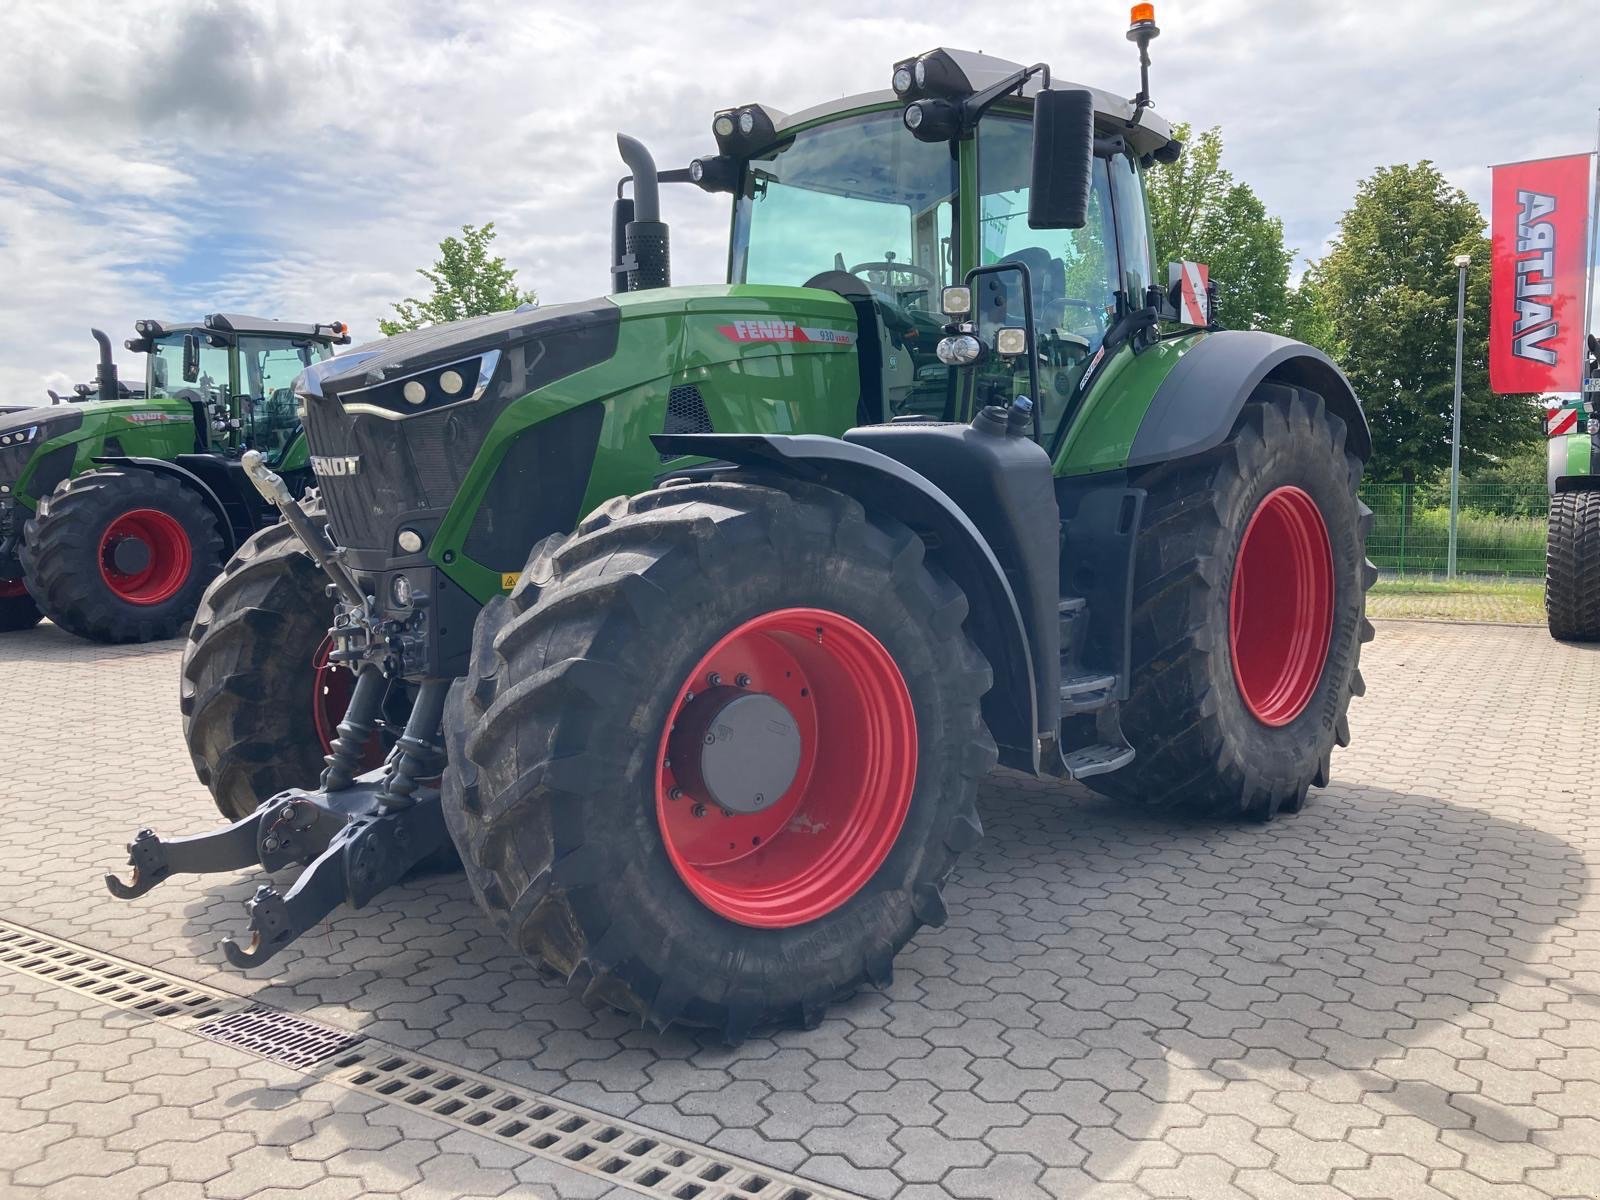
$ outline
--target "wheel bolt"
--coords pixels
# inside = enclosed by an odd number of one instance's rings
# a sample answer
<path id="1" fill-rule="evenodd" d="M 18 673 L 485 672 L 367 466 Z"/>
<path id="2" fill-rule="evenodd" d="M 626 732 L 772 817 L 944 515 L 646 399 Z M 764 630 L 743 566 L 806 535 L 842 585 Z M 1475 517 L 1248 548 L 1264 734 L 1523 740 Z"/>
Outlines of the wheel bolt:
<path id="1" fill-rule="evenodd" d="M 681 798 L 683 793 L 681 788 L 675 786 L 669 789 L 668 798 L 675 801 Z"/>
<path id="2" fill-rule="evenodd" d="M 752 678 L 747 674 L 741 673 L 735 679 L 736 686 L 743 688 L 749 687 Z"/>
<path id="3" fill-rule="evenodd" d="M 718 672 L 711 672 L 708 677 L 708 684 L 713 687 L 720 686 L 722 679 Z"/>
<path id="4" fill-rule="evenodd" d="M 704 804 L 696 803 L 691 810 L 691 816 L 694 818 L 703 818 L 706 813 L 706 808 Z"/>

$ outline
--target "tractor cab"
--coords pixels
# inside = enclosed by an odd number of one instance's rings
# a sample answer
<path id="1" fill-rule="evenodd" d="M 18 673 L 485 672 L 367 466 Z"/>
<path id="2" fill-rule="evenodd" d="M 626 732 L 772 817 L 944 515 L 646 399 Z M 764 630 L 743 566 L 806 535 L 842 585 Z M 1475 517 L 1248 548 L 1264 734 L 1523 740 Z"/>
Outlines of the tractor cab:
<path id="1" fill-rule="evenodd" d="M 136 322 L 137 337 L 124 343 L 128 349 L 146 354 L 146 397 L 186 401 L 194 410 L 196 451 L 236 456 L 247 447 L 259 449 L 274 465 L 282 463 L 300 430 L 292 389 L 293 380 L 308 367 L 331 356 L 334 346 L 350 341 L 342 323 L 297 324 L 229 314 L 211 314 L 198 324 L 170 325 L 152 319 Z"/>

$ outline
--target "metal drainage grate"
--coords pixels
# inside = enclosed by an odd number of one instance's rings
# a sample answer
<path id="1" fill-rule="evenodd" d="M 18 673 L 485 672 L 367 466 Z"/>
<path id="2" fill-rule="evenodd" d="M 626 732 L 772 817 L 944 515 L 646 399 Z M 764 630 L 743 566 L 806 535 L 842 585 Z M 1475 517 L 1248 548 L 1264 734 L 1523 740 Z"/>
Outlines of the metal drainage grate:
<path id="1" fill-rule="evenodd" d="M 310 1070 L 328 1059 L 358 1046 L 364 1039 L 361 1035 L 330 1028 L 272 1008 L 253 1006 L 243 1011 L 228 1013 L 197 1027 L 195 1032 L 214 1041 L 235 1047 L 298 1070 Z"/>
<path id="2" fill-rule="evenodd" d="M 850 1195 L 731 1156 L 719 1154 L 595 1112 L 370 1041 L 321 1072 L 322 1077 L 355 1090 L 418 1109 L 457 1126 L 591 1174 L 603 1176 L 648 1195 L 683 1200 L 850 1200 Z"/>
<path id="3" fill-rule="evenodd" d="M 240 999 L 135 964 L 113 959 L 57 939 L 45 937 L 6 921 L 0 921 L 0 965 L 114 1006 L 159 1019 L 179 1017 L 205 1020 L 240 1005 Z"/>
<path id="4" fill-rule="evenodd" d="M 858 1200 L 856 1196 L 678 1139 L 372 1039 L 295 1016 L 0 920 L 0 968 L 9 968 L 121 1008 L 133 1010 L 357 1092 L 429 1114 L 433 1118 L 542 1158 L 662 1200 Z"/>

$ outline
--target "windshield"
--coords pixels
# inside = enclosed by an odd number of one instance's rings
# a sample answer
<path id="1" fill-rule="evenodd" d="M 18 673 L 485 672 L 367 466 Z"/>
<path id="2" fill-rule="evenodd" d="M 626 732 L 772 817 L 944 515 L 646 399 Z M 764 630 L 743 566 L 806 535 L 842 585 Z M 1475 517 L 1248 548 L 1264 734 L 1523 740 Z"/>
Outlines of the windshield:
<path id="1" fill-rule="evenodd" d="M 204 334 L 199 334 L 198 374 L 196 379 L 187 381 L 183 378 L 185 333 L 173 332 L 156 339 L 148 357 L 147 366 L 147 396 L 177 398 L 208 403 L 225 400 L 229 394 L 230 374 L 227 347 L 208 345 Z"/>
<path id="2" fill-rule="evenodd" d="M 878 297 L 908 311 L 935 313 L 941 288 L 952 282 L 954 206 L 958 180 L 956 162 L 950 144 L 919 142 L 904 128 L 899 109 L 866 114 L 804 131 L 749 165 L 745 188 L 736 205 L 732 279 L 737 282 L 802 285 L 829 271 L 849 272 L 866 282 Z"/>

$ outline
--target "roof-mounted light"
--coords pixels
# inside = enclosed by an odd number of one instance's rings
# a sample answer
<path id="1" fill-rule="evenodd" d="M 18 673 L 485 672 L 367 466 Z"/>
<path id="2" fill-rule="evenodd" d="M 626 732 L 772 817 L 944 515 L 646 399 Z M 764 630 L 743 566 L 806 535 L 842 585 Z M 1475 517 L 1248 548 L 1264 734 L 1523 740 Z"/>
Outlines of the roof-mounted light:
<path id="1" fill-rule="evenodd" d="M 909 104 L 903 112 L 903 120 L 906 127 L 919 140 L 930 142 L 948 141 L 960 135 L 961 129 L 961 107 L 952 101 L 936 98 L 916 100 Z"/>
<path id="2" fill-rule="evenodd" d="M 706 192 L 732 192 L 737 188 L 739 172 L 739 162 L 730 156 L 718 155 L 691 160 L 688 168 L 690 181 Z"/>
<path id="3" fill-rule="evenodd" d="M 748 158 L 751 154 L 768 146 L 776 138 L 776 121 L 783 116 L 757 103 L 721 111 L 714 115 L 713 130 L 720 153 L 738 158 Z"/>

